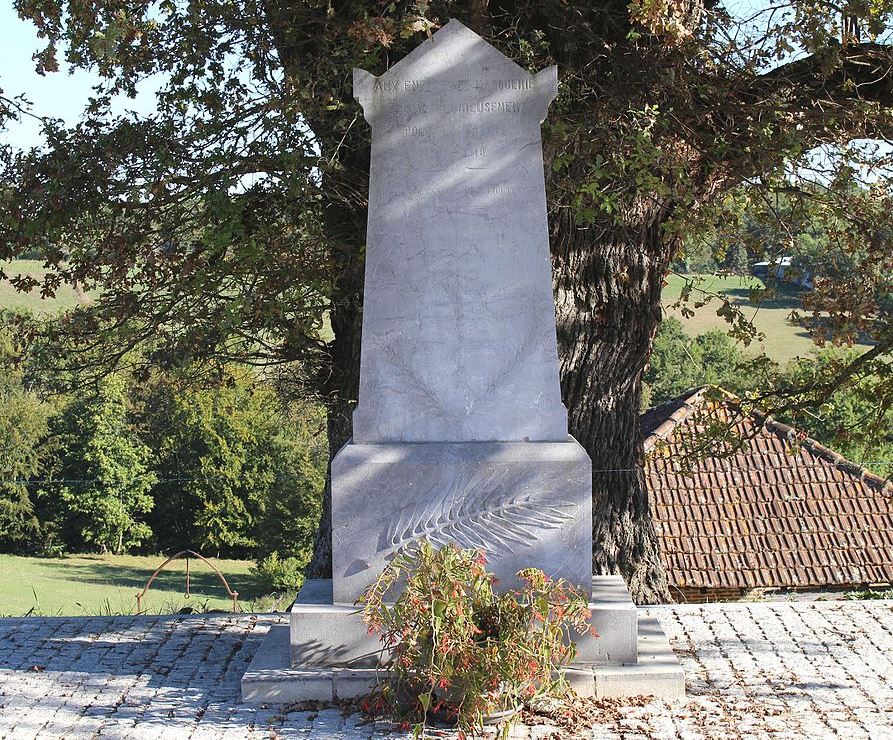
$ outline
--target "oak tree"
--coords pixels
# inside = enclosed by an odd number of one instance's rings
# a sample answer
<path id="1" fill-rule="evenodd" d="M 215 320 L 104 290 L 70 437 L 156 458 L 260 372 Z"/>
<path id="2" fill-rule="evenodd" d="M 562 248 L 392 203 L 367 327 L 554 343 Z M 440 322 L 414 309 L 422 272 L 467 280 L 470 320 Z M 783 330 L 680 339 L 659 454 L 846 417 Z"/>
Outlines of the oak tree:
<path id="1" fill-rule="evenodd" d="M 668 598 L 641 470 L 643 455 L 638 419 L 642 376 L 660 318 L 664 274 L 690 232 L 733 224 L 744 202 L 764 206 L 769 219 L 776 192 L 820 200 L 838 225 L 835 247 L 854 255 L 852 275 L 821 278 L 809 299 L 823 341 L 848 342 L 867 335 L 874 344 L 809 388 L 769 387 L 754 399 L 796 412 L 867 372 L 882 373 L 880 400 L 893 397 L 886 359 L 893 343 L 890 321 L 876 303 L 892 272 L 887 150 L 866 148 L 865 139 L 885 140 L 890 131 L 893 52 L 883 43 L 890 18 L 890 1 L 769 0 L 738 16 L 717 0 L 535 0 L 160 0 L 101 0 L 15 0 L 20 16 L 33 20 L 47 45 L 34 56 L 40 72 L 53 73 L 63 53 L 69 64 L 98 72 L 100 83 L 75 127 L 45 119 L 46 147 L 32 152 L 2 152 L 0 258 L 40 249 L 53 269 L 41 286 L 19 277 L 17 286 L 50 292 L 74 280 L 102 298 L 45 328 L 46 360 L 103 373 L 111 364 L 135 362 L 201 368 L 233 360 L 261 365 L 290 388 L 318 394 L 327 403 L 329 444 L 333 453 L 350 437 L 350 414 L 357 396 L 369 134 L 351 91 L 352 66 L 381 74 L 450 17 L 457 17 L 527 69 L 559 64 L 561 88 L 544 128 L 562 388 L 572 433 L 593 457 L 595 572 L 621 572 L 640 602 Z M 115 115 L 112 99 L 136 93 L 142 79 L 161 79 L 156 112 L 148 116 Z M 330 557 L 326 508 L 311 570 L 325 575 Z M 753 329 L 721 299 L 717 309 L 745 342 Z M 27 103 L 4 97 L 5 116 L 22 115 Z M 827 168 L 803 188 L 802 171 Z"/>

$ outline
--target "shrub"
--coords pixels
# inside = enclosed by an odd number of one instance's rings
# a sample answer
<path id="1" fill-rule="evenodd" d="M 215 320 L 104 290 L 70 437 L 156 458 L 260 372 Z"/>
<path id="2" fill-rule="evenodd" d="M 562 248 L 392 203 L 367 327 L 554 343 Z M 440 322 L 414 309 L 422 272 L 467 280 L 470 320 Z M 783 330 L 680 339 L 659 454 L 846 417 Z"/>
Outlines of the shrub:
<path id="1" fill-rule="evenodd" d="M 454 721 L 463 732 L 479 732 L 489 714 L 517 709 L 521 701 L 555 693 L 568 687 L 559 670 L 571 662 L 576 652 L 570 635 L 573 629 L 585 634 L 589 615 L 585 593 L 561 580 L 553 581 L 538 569 L 525 569 L 516 574 L 523 584 L 519 589 L 500 594 L 494 591 L 495 577 L 486 571 L 484 553 L 451 545 L 438 550 L 423 539 L 410 550 L 401 551 L 362 596 L 363 618 L 371 631 L 378 631 L 385 650 L 391 650 L 388 665 L 393 680 L 378 687 L 366 705 L 369 711 L 388 708 L 404 721 L 416 723 L 416 733 L 421 734 L 429 714 Z M 403 588 L 393 604 L 386 603 L 388 593 Z M 507 736 L 508 722 L 502 728 Z"/>
<path id="2" fill-rule="evenodd" d="M 6 310 L 0 310 L 0 551 L 38 553 L 45 538 L 45 532 L 39 521 L 37 507 L 37 489 L 35 480 L 45 475 L 52 465 L 53 456 L 52 445 L 48 443 L 49 429 L 48 424 L 53 411 L 53 404 L 43 399 L 34 391 L 27 370 L 27 347 L 23 340 L 25 333 L 17 323 L 28 318 Z"/>
<path id="3" fill-rule="evenodd" d="M 649 364 L 643 378 L 648 387 L 647 394 L 651 404 L 658 404 L 675 397 L 692 388 L 707 384 L 718 384 L 735 391 L 737 385 L 738 366 L 742 359 L 741 354 L 731 337 L 721 330 L 712 330 L 693 338 L 686 333 L 681 322 L 672 317 L 663 321 L 655 338 Z"/>
<path id="4" fill-rule="evenodd" d="M 322 507 L 322 499 L 328 461 L 328 447 L 325 432 L 325 415 L 322 409 L 309 403 L 297 405 L 288 418 L 281 419 L 281 429 L 269 444 L 275 472 L 272 482 L 258 501 L 258 512 L 254 533 L 256 545 L 256 557 L 263 558 L 275 551 L 284 558 L 296 558 L 304 567 L 309 561 Z"/>
<path id="5" fill-rule="evenodd" d="M 285 410 L 273 387 L 245 368 L 230 367 L 219 384 L 198 388 L 173 374 L 157 377 L 145 400 L 149 445 L 155 450 L 160 482 L 153 490 L 156 506 L 150 519 L 159 549 L 181 549 L 185 547 L 237 557 L 264 557 L 275 551 L 282 557 L 308 557 L 319 518 L 327 459 L 325 434 L 313 436 L 325 425 L 321 409 L 308 403 Z"/>
<path id="6" fill-rule="evenodd" d="M 150 492 L 157 478 L 150 468 L 151 452 L 137 437 L 129 422 L 125 379 L 119 376 L 109 376 L 100 382 L 95 394 L 74 398 L 54 423 L 60 450 L 60 485 L 56 502 L 63 518 L 81 544 L 98 548 L 101 552 L 124 553 L 148 539 L 152 531 L 143 519 L 153 504 Z M 51 488 L 43 495 L 54 496 Z"/>
<path id="7" fill-rule="evenodd" d="M 859 372 L 842 388 L 830 395 L 820 407 L 799 413 L 793 412 L 778 414 L 782 420 L 800 429 L 853 462 L 866 465 L 882 476 L 893 476 L 893 410 L 877 400 L 884 394 L 884 384 L 881 373 L 890 371 L 890 367 L 883 364 L 873 373 Z M 799 358 L 790 362 L 785 372 L 785 380 L 794 387 L 811 387 L 822 383 L 841 372 L 841 368 L 855 361 L 861 352 L 855 349 L 827 348 L 814 354 L 813 358 Z"/>
<path id="8" fill-rule="evenodd" d="M 0 373 L 0 479 L 0 549 L 7 551 L 33 550 L 40 541 L 40 529 L 29 487 L 29 479 L 39 476 L 43 472 L 46 462 L 45 439 L 48 433 L 48 408 L 36 395 L 23 386 L 21 372 L 5 365 L 7 354 L 2 346 L 5 337 L 0 335 Z"/>
<path id="9" fill-rule="evenodd" d="M 280 558 L 278 552 L 274 552 L 256 564 L 250 571 L 258 578 L 266 592 L 296 590 L 303 584 L 303 568 L 306 563 L 299 558 L 291 557 Z"/>

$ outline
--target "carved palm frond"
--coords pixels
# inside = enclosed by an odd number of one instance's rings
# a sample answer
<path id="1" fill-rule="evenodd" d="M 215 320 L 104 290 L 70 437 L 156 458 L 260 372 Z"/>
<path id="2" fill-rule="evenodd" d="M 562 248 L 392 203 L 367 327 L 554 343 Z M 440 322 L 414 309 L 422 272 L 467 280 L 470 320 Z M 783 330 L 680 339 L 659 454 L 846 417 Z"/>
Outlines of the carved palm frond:
<path id="1" fill-rule="evenodd" d="M 507 470 L 496 469 L 469 476 L 458 476 L 443 495 L 431 491 L 424 501 L 403 507 L 379 538 L 379 550 L 386 557 L 422 537 L 438 547 L 453 542 L 462 547 L 478 548 L 490 552 L 499 551 L 512 553 L 531 546 L 540 539 L 543 531 L 557 528 L 573 517 L 575 503 L 558 499 L 541 502 L 535 501 L 533 493 L 527 493 L 537 475 L 509 476 Z"/>

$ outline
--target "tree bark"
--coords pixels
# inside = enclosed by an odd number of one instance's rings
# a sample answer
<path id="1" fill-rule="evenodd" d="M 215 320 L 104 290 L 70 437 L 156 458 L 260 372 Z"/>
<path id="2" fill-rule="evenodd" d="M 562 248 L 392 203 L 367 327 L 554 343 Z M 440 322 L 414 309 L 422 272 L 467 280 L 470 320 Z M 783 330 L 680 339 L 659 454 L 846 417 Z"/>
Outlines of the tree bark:
<path id="1" fill-rule="evenodd" d="M 659 226 L 667 214 L 665 205 L 640 205 L 625 216 L 625 224 L 597 224 L 587 228 L 577 225 L 571 208 L 562 208 L 552 219 L 553 272 L 563 399 L 569 411 L 569 431 L 590 454 L 593 465 L 593 573 L 623 575 L 637 604 L 671 601 L 648 500 L 643 471 L 644 455 L 639 423 L 641 379 L 661 317 L 660 295 L 663 278 L 670 258 L 671 245 L 663 241 Z"/>
<path id="2" fill-rule="evenodd" d="M 329 449 L 329 459 L 321 518 L 315 539 L 313 555 L 306 571 L 307 578 L 330 578 L 332 573 L 331 530 L 331 460 L 352 435 L 352 414 L 358 397 L 363 285 L 366 221 L 367 209 L 358 207 L 355 200 L 337 197 L 347 192 L 362 193 L 368 190 L 369 143 L 359 132 L 341 144 L 340 167 L 324 177 L 324 193 L 336 195 L 328 198 L 323 213 L 326 234 L 339 272 L 334 281 L 330 318 L 334 337 L 331 347 L 331 373 L 322 383 L 327 411 L 327 433 Z"/>

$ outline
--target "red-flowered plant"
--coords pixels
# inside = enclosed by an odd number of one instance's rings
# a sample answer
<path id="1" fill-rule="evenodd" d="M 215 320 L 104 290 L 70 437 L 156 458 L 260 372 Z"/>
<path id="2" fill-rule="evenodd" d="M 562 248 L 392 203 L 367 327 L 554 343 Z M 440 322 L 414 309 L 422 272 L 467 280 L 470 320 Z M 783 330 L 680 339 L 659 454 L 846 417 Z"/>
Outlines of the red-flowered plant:
<path id="1" fill-rule="evenodd" d="M 430 718 L 455 722 L 461 733 L 477 733 L 492 715 L 507 711 L 507 721 L 524 701 L 566 690 L 567 684 L 560 670 L 574 659 L 573 633 L 592 632 L 586 594 L 561 579 L 553 580 L 534 567 L 519 572 L 520 587 L 500 594 L 495 590 L 496 580 L 486 569 L 485 553 L 452 545 L 437 549 L 423 539 L 397 555 L 359 599 L 370 634 L 377 631 L 387 654 L 391 680 L 380 685 L 364 704 L 371 713 L 391 711 L 398 720 L 414 725 L 418 736 Z M 501 725 L 507 734 L 509 721 Z"/>

